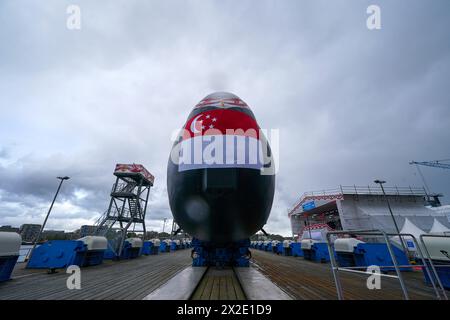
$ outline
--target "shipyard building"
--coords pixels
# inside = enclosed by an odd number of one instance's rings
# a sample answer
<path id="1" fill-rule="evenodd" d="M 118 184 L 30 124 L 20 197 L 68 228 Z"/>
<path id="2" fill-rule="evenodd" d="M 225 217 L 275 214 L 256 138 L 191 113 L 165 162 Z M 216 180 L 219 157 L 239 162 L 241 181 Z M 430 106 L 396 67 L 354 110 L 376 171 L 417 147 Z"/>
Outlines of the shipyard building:
<path id="1" fill-rule="evenodd" d="M 335 189 L 304 193 L 294 206 L 288 213 L 291 223 L 293 237 L 301 236 L 304 229 L 314 225 L 321 226 L 334 230 L 370 230 L 378 229 L 390 233 L 397 233 L 388 206 L 388 202 L 400 230 L 406 225 L 411 224 L 427 233 L 436 225 L 441 225 L 450 229 L 450 211 L 440 206 L 439 195 L 428 195 L 423 188 L 401 187 L 385 187 L 384 191 L 378 187 L 341 186 Z"/>

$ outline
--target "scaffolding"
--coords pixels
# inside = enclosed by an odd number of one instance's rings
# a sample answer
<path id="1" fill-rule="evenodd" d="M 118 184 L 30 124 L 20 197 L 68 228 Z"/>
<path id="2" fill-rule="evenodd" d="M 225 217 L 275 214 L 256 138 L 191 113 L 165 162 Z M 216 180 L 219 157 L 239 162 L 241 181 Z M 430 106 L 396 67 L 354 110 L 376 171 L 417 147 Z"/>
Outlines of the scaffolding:
<path id="1" fill-rule="evenodd" d="M 108 209 L 96 222 L 96 234 L 104 236 L 108 238 L 110 248 L 118 258 L 121 255 L 124 243 L 127 237 L 129 231 L 136 234 L 141 233 L 144 241 L 146 232 L 145 221 L 147 207 L 150 190 L 154 182 L 154 177 L 142 165 L 136 164 L 117 164 L 114 173 L 116 180 L 112 187 L 110 195 L 111 197 Z"/>

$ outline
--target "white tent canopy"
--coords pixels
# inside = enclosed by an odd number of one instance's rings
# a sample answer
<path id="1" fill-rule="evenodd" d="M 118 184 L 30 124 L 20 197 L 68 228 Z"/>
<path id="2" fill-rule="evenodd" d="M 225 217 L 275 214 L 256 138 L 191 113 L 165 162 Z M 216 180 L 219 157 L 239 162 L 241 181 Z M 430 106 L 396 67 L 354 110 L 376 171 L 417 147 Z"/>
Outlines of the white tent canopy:
<path id="1" fill-rule="evenodd" d="M 431 229 L 430 232 L 431 233 L 439 233 L 450 232 L 450 229 L 445 226 L 441 223 L 435 218 Z"/>
<path id="2" fill-rule="evenodd" d="M 401 230 L 400 231 L 401 234 L 409 234 L 413 235 L 416 239 L 417 242 L 420 242 L 419 238 L 421 234 L 425 234 L 427 233 L 418 227 L 407 218 L 405 218 L 405 221 L 403 226 Z M 416 247 L 413 240 L 410 236 L 402 236 L 403 241 L 407 247 L 408 251 L 415 251 Z M 401 242 L 398 236 L 395 236 L 390 239 L 398 246 L 402 245 L 401 244 Z"/>
<path id="3" fill-rule="evenodd" d="M 407 218 L 405 218 L 405 221 L 403 226 L 400 232 L 402 234 L 412 234 L 418 241 L 420 236 L 421 235 L 427 233 L 418 227 Z"/>

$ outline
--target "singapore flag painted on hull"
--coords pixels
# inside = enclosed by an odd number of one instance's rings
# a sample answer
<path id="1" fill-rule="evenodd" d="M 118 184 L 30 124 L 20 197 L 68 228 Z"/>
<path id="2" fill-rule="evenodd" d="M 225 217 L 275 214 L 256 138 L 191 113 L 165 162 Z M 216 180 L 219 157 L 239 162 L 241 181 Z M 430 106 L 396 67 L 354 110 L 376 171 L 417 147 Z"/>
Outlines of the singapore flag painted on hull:
<path id="1" fill-rule="evenodd" d="M 247 168 L 260 170 L 264 165 L 263 137 L 256 121 L 250 116 L 240 111 L 220 108 L 207 111 L 198 114 L 189 119 L 184 127 L 181 141 L 179 144 L 179 171 L 183 171 L 206 168 Z"/>

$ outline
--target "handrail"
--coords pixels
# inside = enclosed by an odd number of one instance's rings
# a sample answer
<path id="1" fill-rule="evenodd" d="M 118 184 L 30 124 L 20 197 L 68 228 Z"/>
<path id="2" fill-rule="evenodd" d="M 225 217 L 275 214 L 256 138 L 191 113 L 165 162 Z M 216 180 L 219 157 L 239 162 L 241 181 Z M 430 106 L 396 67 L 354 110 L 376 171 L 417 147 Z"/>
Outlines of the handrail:
<path id="1" fill-rule="evenodd" d="M 419 236 L 419 238 L 429 261 L 434 273 L 436 277 L 436 280 L 441 288 L 443 294 L 446 299 L 448 300 L 445 290 L 441 281 L 438 275 L 430 254 L 429 253 L 428 249 L 423 239 L 424 238 L 426 237 L 431 238 L 433 237 L 438 238 L 450 238 L 450 235 L 443 235 L 427 234 L 423 234 Z M 434 284 L 434 278 L 433 280 L 430 276 L 430 282 Z"/>
<path id="2" fill-rule="evenodd" d="M 111 192 L 122 193 L 132 193 L 132 192 L 137 185 L 137 183 L 133 181 L 134 182 L 118 182 L 113 184 L 111 190 Z"/>
<path id="3" fill-rule="evenodd" d="M 401 238 L 406 236 L 412 238 L 420 258 L 423 262 L 423 266 L 429 277 L 432 279 L 430 271 L 421 250 L 419 244 L 414 235 L 405 233 L 397 234 L 389 234 L 381 230 L 374 229 L 376 230 L 352 230 L 328 232 L 326 235 L 327 244 L 329 252 L 332 271 L 336 287 L 338 298 L 339 300 L 343 300 L 342 286 L 340 282 L 338 271 L 347 269 L 338 267 L 335 259 L 333 245 L 330 240 L 330 235 L 347 234 L 362 235 L 383 236 L 399 280 L 405 300 L 409 300 L 409 296 L 395 255 L 392 249 L 392 245 L 388 237 L 391 236 L 398 236 Z M 434 281 L 431 281 L 433 288 L 438 299 L 442 299 L 436 287 Z M 441 290 L 445 291 L 440 281 L 438 281 Z M 438 278 L 436 270 L 432 268 L 434 275 Z M 431 259 L 429 264 L 433 265 Z M 444 296 L 447 300 L 447 297 L 444 292 Z"/>

